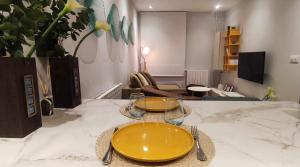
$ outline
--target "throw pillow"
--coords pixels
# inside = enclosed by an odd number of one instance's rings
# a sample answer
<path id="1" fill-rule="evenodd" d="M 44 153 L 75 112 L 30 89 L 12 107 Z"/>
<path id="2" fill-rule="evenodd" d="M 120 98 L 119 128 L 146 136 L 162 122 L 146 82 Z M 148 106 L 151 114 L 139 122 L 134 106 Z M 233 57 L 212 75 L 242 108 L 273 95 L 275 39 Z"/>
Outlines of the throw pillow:
<path id="1" fill-rule="evenodd" d="M 137 75 L 141 82 L 143 86 L 149 86 L 150 85 L 147 80 L 141 73 L 137 73 L 136 75 Z"/>
<path id="2" fill-rule="evenodd" d="M 151 75 L 147 72 L 143 72 L 141 73 L 145 76 L 147 76 L 147 77 L 151 82 L 152 86 L 157 89 L 158 89 L 157 83 L 156 82 Z"/>
<path id="3" fill-rule="evenodd" d="M 137 76 L 138 75 L 132 74 L 130 76 L 130 87 L 133 88 L 141 88 L 143 86 L 140 80 Z"/>

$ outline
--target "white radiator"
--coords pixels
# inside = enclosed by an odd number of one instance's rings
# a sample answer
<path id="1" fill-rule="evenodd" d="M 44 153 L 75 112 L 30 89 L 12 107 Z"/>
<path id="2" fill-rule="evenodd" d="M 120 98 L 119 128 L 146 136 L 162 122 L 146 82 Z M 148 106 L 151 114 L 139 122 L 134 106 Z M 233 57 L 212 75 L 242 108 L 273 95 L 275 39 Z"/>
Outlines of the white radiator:
<path id="1" fill-rule="evenodd" d="M 186 85 L 191 84 L 197 84 L 206 86 L 210 86 L 208 85 L 209 79 L 209 71 L 207 70 L 186 70 L 185 75 L 186 73 Z"/>
<path id="2" fill-rule="evenodd" d="M 102 95 L 96 98 L 97 99 L 121 99 L 122 97 L 122 83 L 120 83 L 118 84 L 112 88 L 103 93 Z"/>

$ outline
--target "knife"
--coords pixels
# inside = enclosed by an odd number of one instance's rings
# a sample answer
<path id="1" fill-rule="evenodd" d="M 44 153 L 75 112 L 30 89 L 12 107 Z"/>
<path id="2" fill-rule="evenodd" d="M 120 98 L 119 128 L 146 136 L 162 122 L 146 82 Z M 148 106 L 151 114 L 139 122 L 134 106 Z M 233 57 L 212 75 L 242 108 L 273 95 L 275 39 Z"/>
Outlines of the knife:
<path id="1" fill-rule="evenodd" d="M 112 160 L 112 156 L 113 150 L 114 150 L 112 146 L 111 141 L 110 141 L 108 149 L 103 158 L 102 161 L 104 165 L 109 165 L 110 164 Z M 114 131 L 114 133 L 119 129 L 117 128 L 115 128 Z"/>

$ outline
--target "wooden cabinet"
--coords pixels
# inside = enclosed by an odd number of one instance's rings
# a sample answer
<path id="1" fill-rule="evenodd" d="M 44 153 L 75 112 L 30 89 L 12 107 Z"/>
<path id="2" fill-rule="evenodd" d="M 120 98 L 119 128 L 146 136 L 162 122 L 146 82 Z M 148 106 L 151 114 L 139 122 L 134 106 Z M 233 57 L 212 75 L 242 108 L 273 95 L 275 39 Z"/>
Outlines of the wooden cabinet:
<path id="1" fill-rule="evenodd" d="M 240 40 L 241 34 L 239 29 L 234 27 L 228 27 L 228 30 L 223 34 L 224 36 L 225 41 L 224 48 L 224 65 L 223 67 L 224 71 L 236 71 L 238 66 L 238 55 L 240 47 Z"/>

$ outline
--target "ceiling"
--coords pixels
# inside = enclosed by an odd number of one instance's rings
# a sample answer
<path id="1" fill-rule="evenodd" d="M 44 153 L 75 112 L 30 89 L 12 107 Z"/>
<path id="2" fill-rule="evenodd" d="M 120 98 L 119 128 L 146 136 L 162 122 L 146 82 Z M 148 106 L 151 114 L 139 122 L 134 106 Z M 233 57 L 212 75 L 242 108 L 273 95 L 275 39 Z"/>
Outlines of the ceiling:
<path id="1" fill-rule="evenodd" d="M 242 0 L 132 0 L 136 7 L 138 11 L 180 11 L 201 12 L 210 12 L 215 10 L 215 6 L 218 4 L 222 5 L 221 6 L 220 10 L 227 10 L 234 6 L 235 5 Z M 150 4 L 152 7 L 152 9 L 149 8 Z"/>

